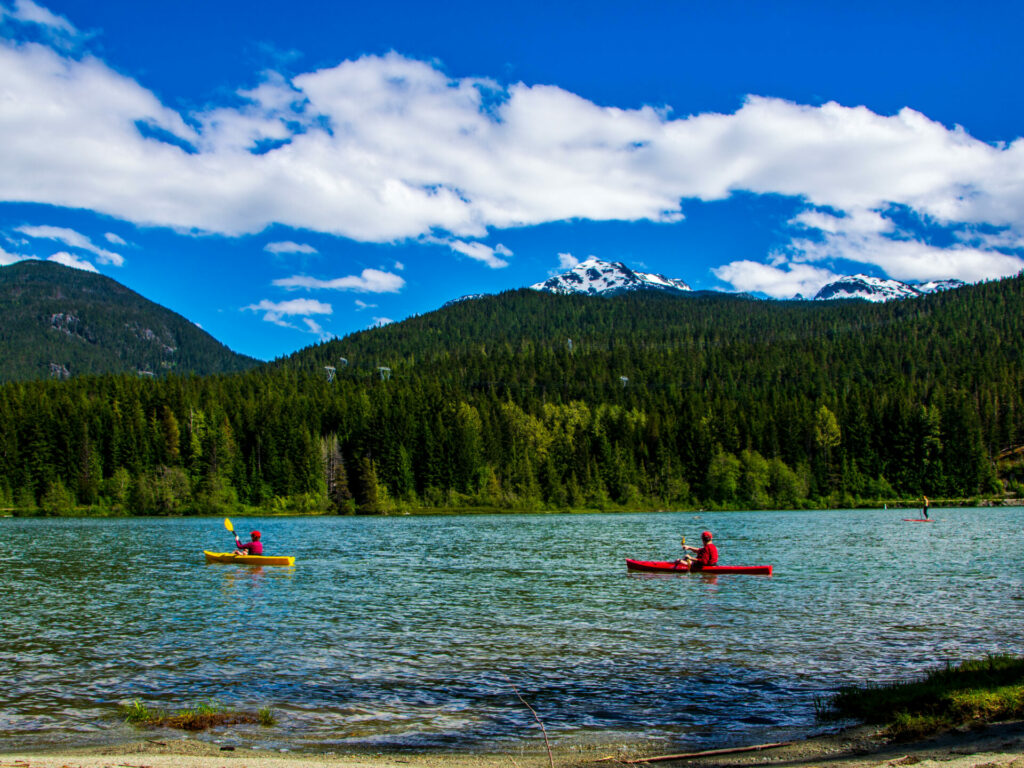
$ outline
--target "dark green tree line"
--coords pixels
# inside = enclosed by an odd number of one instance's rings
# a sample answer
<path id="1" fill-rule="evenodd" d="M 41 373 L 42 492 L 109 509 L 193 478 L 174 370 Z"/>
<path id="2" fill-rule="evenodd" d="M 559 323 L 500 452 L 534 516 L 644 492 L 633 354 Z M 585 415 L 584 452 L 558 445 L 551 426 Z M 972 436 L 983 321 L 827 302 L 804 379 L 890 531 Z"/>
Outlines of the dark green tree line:
<path id="1" fill-rule="evenodd" d="M 918 299 L 887 304 L 771 302 L 724 296 L 629 295 L 612 298 L 563 297 L 524 291 L 469 301 L 409 321 L 322 344 L 249 372 L 205 377 L 140 378 L 122 375 L 11 383 L 0 387 L 0 503 L 63 513 L 72 505 L 97 505 L 133 512 L 172 514 L 227 511 L 243 504 L 288 511 L 385 512 L 400 506 L 479 506 L 524 509 L 617 505 L 639 507 L 713 504 L 762 508 L 913 496 L 968 497 L 1000 490 L 992 459 L 1007 447 L 1024 444 L 1024 279 L 1018 277 Z M 330 384 L 322 370 L 347 358 Z M 393 372 L 387 381 L 378 374 L 384 364 Z"/>

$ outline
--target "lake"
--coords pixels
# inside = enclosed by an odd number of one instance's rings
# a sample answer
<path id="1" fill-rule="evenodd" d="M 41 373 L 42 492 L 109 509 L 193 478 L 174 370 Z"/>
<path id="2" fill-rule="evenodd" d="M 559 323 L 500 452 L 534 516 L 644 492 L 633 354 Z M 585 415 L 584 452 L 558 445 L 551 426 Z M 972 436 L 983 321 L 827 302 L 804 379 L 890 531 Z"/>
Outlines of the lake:
<path id="1" fill-rule="evenodd" d="M 260 528 L 267 553 L 296 555 L 293 569 L 205 564 L 201 550 L 229 551 L 233 543 L 220 518 L 0 519 L 0 750 L 135 740 L 151 734 L 119 722 L 117 704 L 134 699 L 173 710 L 210 698 L 248 711 L 270 706 L 279 720 L 274 727 L 238 726 L 199 737 L 260 748 L 317 751 L 458 749 L 497 750 L 542 746 L 540 731 L 516 691 L 537 711 L 554 743 L 563 746 L 646 742 L 655 749 L 701 749 L 782 739 L 817 732 L 813 702 L 843 684 L 904 678 L 946 661 L 1024 649 L 1021 509 L 933 509 L 931 524 L 903 523 L 907 510 L 345 518 L 233 518 L 237 532 Z M 723 564 L 774 564 L 773 577 L 630 574 L 623 558 L 675 559 L 681 534 L 694 545 L 705 527 L 714 531 Z"/>

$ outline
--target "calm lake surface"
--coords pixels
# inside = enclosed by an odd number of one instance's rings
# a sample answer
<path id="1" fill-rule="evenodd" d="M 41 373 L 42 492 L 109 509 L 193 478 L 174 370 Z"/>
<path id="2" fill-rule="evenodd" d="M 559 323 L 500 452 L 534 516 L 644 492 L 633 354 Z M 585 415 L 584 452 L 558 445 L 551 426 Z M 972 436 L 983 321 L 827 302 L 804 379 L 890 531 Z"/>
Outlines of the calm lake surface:
<path id="1" fill-rule="evenodd" d="M 234 727 L 200 737 L 262 748 L 318 751 L 451 749 L 478 750 L 542 746 L 540 732 L 514 688 L 536 709 L 554 742 L 563 746 L 647 740 L 655 748 L 707 748 L 788 738 L 822 730 L 814 718 L 814 700 L 843 684 L 905 677 L 949 660 L 1024 649 L 1024 575 L 1021 509 L 933 509 L 934 524 L 901 523 L 907 510 L 356 518 L 234 518 L 236 531 L 262 530 L 267 553 L 296 555 L 294 569 L 206 565 L 201 550 L 230 550 L 232 541 L 219 518 L 98 520 L 0 519 L 0 751 L 47 745 L 79 745 L 175 735 L 137 730 L 116 718 L 118 703 L 131 699 L 174 710 L 208 698 L 244 709 L 273 708 L 278 725 Z M 623 558 L 675 559 L 681 534 L 695 544 L 704 528 L 713 529 L 723 564 L 774 564 L 774 577 L 629 574 Z"/>

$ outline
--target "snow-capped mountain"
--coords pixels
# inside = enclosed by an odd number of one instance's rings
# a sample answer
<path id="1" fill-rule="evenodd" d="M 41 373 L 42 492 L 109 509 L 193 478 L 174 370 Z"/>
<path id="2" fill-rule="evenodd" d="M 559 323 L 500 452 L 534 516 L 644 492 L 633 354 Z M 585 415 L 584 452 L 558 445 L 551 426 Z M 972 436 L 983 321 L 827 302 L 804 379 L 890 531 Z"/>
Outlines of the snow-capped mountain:
<path id="1" fill-rule="evenodd" d="M 648 290 L 694 294 L 692 288 L 682 279 L 666 277 L 660 274 L 634 271 L 621 262 L 607 262 L 592 256 L 565 272 L 530 286 L 534 290 L 556 294 L 613 295 L 629 291 Z M 877 278 L 862 274 L 837 278 L 820 289 L 813 300 L 844 299 L 860 299 L 873 302 L 882 302 L 895 299 L 912 298 L 939 291 L 954 289 L 966 285 L 963 281 L 952 279 L 916 284 L 890 279 Z M 462 301 L 480 298 L 485 294 L 473 294 L 450 301 L 446 306 Z"/>
<path id="2" fill-rule="evenodd" d="M 607 295 L 636 290 L 657 290 L 673 292 L 691 292 L 690 286 L 681 279 L 669 278 L 659 274 L 636 272 L 620 262 L 606 262 L 591 256 L 566 272 L 530 286 L 534 290 L 560 294 L 568 294 Z"/>
<path id="3" fill-rule="evenodd" d="M 966 284 L 960 280 L 945 280 L 919 284 L 912 284 L 890 279 L 882 279 L 860 274 L 840 278 L 822 287 L 814 297 L 814 300 L 849 299 L 859 299 L 875 302 L 883 302 L 895 299 L 911 298 L 938 291 L 949 290 Z"/>
<path id="4" fill-rule="evenodd" d="M 966 282 L 956 279 L 949 279 L 925 282 L 915 285 L 922 293 L 932 293 L 947 290 L 955 289 L 966 285 Z"/>
<path id="5" fill-rule="evenodd" d="M 442 305 L 443 308 L 467 301 L 475 300 L 483 298 L 489 294 L 482 293 L 475 293 L 473 294 L 468 294 L 455 299 L 449 300 Z"/>

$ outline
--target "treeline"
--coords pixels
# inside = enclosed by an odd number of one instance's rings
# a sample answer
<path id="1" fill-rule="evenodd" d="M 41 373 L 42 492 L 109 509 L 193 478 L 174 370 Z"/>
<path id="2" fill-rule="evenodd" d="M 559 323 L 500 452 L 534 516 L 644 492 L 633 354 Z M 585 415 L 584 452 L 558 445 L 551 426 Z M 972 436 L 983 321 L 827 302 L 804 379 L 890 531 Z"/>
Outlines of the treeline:
<path id="1" fill-rule="evenodd" d="M 1019 277 L 891 304 L 768 302 L 732 297 L 685 297 L 645 294 L 602 299 L 556 296 L 524 291 L 469 301 L 394 325 L 323 344 L 248 373 L 202 378 L 82 377 L 63 382 L 11 383 L 0 388 L 0 506 L 59 513 L 82 506 L 134 513 L 220 513 L 251 505 L 278 511 L 382 512 L 415 507 L 491 507 L 508 509 L 727 507 L 778 508 L 928 496 L 962 498 L 1003 492 L 993 459 L 1005 448 L 1024 443 L 1024 278 Z"/>

